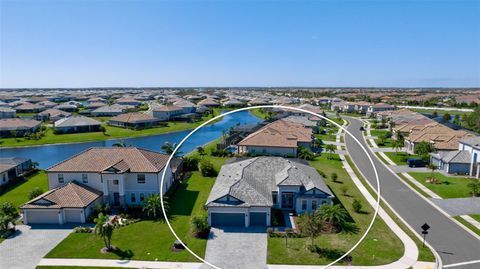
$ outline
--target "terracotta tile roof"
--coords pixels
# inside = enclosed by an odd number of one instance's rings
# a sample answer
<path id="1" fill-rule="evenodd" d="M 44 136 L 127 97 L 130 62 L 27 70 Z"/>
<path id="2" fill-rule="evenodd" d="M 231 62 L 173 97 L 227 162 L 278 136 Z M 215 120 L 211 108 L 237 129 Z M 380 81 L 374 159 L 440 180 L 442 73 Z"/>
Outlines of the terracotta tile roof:
<path id="1" fill-rule="evenodd" d="M 165 112 L 176 111 L 182 110 L 184 108 L 174 105 L 165 105 L 161 106 L 158 106 L 153 109 L 153 111 L 161 111 Z"/>
<path id="2" fill-rule="evenodd" d="M 128 123 L 145 122 L 155 121 L 159 121 L 160 120 L 154 117 L 143 113 L 136 112 L 134 113 L 129 113 L 121 114 L 117 116 L 111 118 L 109 121 L 115 121 Z"/>
<path id="3" fill-rule="evenodd" d="M 62 116 L 68 117 L 72 114 L 71 113 L 60 110 L 59 109 L 51 108 L 52 109 L 48 109 L 37 114 L 37 115 L 42 116 L 47 116 L 51 117 Z"/>
<path id="4" fill-rule="evenodd" d="M 40 126 L 41 123 L 38 121 L 30 119 L 10 118 L 6 119 L 0 119 L 0 130 L 10 131 L 17 130 L 28 129 Z"/>
<path id="5" fill-rule="evenodd" d="M 100 148 L 91 148 L 47 169 L 48 172 L 89 172 L 100 173 L 112 167 L 122 171 L 129 171 L 133 173 L 159 173 L 165 166 L 169 157 L 168 155 L 134 147 L 102 147 Z"/>
<path id="6" fill-rule="evenodd" d="M 220 104 L 212 98 L 207 98 L 198 102 L 198 105 L 211 106 L 217 106 Z"/>
<path id="7" fill-rule="evenodd" d="M 257 131 L 251 134 L 241 141 L 238 145 L 243 146 L 255 146 L 278 147 L 291 147 L 296 148 L 299 142 L 311 142 L 312 129 L 306 127 L 302 124 L 285 120 L 278 120 L 269 124 Z"/>
<path id="8" fill-rule="evenodd" d="M 21 206 L 20 208 L 24 209 L 35 208 L 84 208 L 102 196 L 102 192 L 99 191 L 85 185 L 78 183 L 74 181 L 66 184 L 58 188 L 53 189 L 37 197 Z"/>

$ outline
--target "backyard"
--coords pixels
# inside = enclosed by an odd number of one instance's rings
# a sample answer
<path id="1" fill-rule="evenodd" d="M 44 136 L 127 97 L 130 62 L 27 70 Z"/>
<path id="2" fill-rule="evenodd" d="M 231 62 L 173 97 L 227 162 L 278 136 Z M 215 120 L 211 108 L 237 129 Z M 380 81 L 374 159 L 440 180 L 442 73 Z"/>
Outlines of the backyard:
<path id="1" fill-rule="evenodd" d="M 410 172 L 412 173 L 408 173 L 419 182 L 435 193 L 441 197 L 445 199 L 450 198 L 456 198 L 471 197 L 469 188 L 468 187 L 469 179 L 462 177 L 448 177 L 435 171 L 434 176 L 439 182 L 439 184 L 435 184 L 427 182 L 427 179 L 431 177 L 431 173 Z"/>
<path id="2" fill-rule="evenodd" d="M 343 168 L 342 163 L 339 159 L 338 155 L 334 155 L 335 159 L 331 160 L 327 158 L 328 154 L 323 154 L 315 160 L 309 163 L 318 170 L 324 172 L 327 176 L 326 183 L 334 193 L 353 219 L 360 231 L 356 234 L 348 234 L 344 233 L 330 234 L 323 234 L 315 239 L 315 243 L 319 248 L 319 253 L 312 252 L 307 248 L 310 241 L 308 238 L 290 238 L 288 241 L 288 247 L 285 246 L 285 239 L 281 238 L 268 238 L 268 255 L 267 259 L 269 264 L 297 264 L 301 265 L 312 264 L 326 264 L 336 259 L 352 247 L 359 239 L 365 231 L 373 216 L 373 210 L 362 195 Z M 403 254 L 403 244 L 381 219 L 377 219 L 374 224 L 369 234 L 365 239 L 351 255 L 353 265 L 377 265 L 390 263 L 400 258 Z M 360 214 L 353 211 L 352 204 L 354 199 L 360 200 L 364 208 Z M 338 176 L 338 182 L 333 182 L 329 177 L 334 171 Z M 342 194 L 342 187 L 346 187 L 348 191 L 347 195 Z"/>
<path id="3" fill-rule="evenodd" d="M 4 193 L 0 195 L 0 202 L 10 202 L 17 207 L 23 204 L 28 201 L 28 193 L 37 186 L 44 191 L 44 192 L 48 190 L 48 181 L 46 173 L 43 171 L 39 171 L 34 174 L 28 177 L 26 181 L 21 182 L 11 187 Z"/>

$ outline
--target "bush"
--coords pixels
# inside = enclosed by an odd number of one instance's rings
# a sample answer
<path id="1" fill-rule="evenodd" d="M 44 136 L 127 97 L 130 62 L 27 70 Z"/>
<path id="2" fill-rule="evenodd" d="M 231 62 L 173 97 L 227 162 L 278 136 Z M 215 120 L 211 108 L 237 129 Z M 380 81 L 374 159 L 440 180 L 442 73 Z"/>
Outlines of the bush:
<path id="1" fill-rule="evenodd" d="M 94 222 L 94 219 L 100 214 L 98 213 L 102 213 L 105 215 L 109 215 L 110 213 L 110 206 L 107 204 L 104 205 L 98 204 L 96 205 L 95 205 L 89 217 L 88 218 L 88 222 Z"/>
<path id="2" fill-rule="evenodd" d="M 208 224 L 207 216 L 205 215 L 198 215 L 200 216 L 196 216 L 192 217 L 191 222 L 192 229 L 196 237 L 201 237 L 203 238 L 207 237 L 210 229 L 210 227 Z"/>
<path id="3" fill-rule="evenodd" d="M 356 199 L 355 198 L 352 204 L 352 206 L 355 212 L 357 213 L 361 213 L 362 211 L 363 206 L 360 200 Z"/>
<path id="4" fill-rule="evenodd" d="M 344 196 L 348 196 L 348 187 L 346 186 L 341 186 L 340 191 L 341 189 L 341 191 Z"/>
<path id="5" fill-rule="evenodd" d="M 229 152 L 225 150 L 217 149 L 212 149 L 211 151 L 211 155 L 215 157 L 225 157 L 229 156 Z"/>
<path id="6" fill-rule="evenodd" d="M 186 156 L 184 157 L 183 158 L 183 165 L 185 170 L 188 171 L 198 171 L 198 169 L 199 159 L 195 156 Z"/>
<path id="7" fill-rule="evenodd" d="M 203 176 L 208 177 L 212 177 L 217 176 L 217 172 L 214 167 L 212 163 L 208 160 L 207 159 L 203 159 L 200 163 L 200 171 L 202 175 Z"/>
<path id="8" fill-rule="evenodd" d="M 44 192 L 41 188 L 37 187 L 35 187 L 35 188 L 31 190 L 28 194 L 28 199 L 31 200 L 39 196 Z"/>
<path id="9" fill-rule="evenodd" d="M 331 174 L 331 178 L 333 182 L 337 182 L 338 181 L 338 177 L 337 172 L 336 174 L 335 172 Z"/>
<path id="10" fill-rule="evenodd" d="M 74 229 L 74 233 L 92 233 L 93 229 L 89 227 L 85 227 L 79 226 L 80 227 L 75 227 Z"/>

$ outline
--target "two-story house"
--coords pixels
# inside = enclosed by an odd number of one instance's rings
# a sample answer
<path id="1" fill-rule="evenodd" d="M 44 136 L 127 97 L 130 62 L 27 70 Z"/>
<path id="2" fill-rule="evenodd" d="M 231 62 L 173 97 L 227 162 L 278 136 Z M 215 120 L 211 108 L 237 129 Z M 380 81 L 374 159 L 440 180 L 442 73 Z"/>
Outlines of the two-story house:
<path id="1" fill-rule="evenodd" d="M 67 213 L 72 214 L 67 207 L 61 206 L 69 204 L 61 202 L 77 196 L 79 192 L 91 198 L 97 194 L 101 197 L 98 201 L 114 206 L 141 205 L 148 195 L 160 193 L 161 180 L 163 172 L 166 168 L 166 176 L 163 184 L 163 194 L 173 185 L 174 178 L 172 172 L 171 166 L 166 166 L 169 156 L 167 155 L 135 147 L 101 147 L 99 148 L 91 148 L 47 169 L 49 192 L 54 199 L 41 198 L 27 202 L 22 208 L 25 215 L 25 219 L 29 223 L 50 223 L 85 222 L 87 212 L 92 204 L 77 203 L 76 217 L 67 217 Z M 75 186 L 64 189 L 65 184 L 75 183 Z M 46 212 L 51 209 L 58 213 Z M 42 210 L 43 214 L 34 213 Z M 56 217 L 59 213 L 63 217 Z M 92 199 L 92 203 L 98 199 Z"/>
<path id="2" fill-rule="evenodd" d="M 209 224 L 213 226 L 271 226 L 271 209 L 275 208 L 288 211 L 292 211 L 298 214 L 314 211 L 321 206 L 325 204 L 329 205 L 333 203 L 333 194 L 317 171 L 307 163 L 298 159 L 287 159 L 280 157 L 257 157 L 245 159 L 233 159 L 222 167 L 206 203 Z"/>

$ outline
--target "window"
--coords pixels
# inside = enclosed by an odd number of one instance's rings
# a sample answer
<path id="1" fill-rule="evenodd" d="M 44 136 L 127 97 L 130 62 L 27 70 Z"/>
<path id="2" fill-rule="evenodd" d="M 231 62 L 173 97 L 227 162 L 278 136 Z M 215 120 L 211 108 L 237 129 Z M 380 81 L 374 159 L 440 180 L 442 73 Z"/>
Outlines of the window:
<path id="1" fill-rule="evenodd" d="M 58 179 L 58 183 L 64 183 L 64 175 L 63 174 L 59 174 L 57 175 Z"/>
<path id="2" fill-rule="evenodd" d="M 312 200 L 312 210 L 316 210 L 317 208 L 317 200 Z"/>
<path id="3" fill-rule="evenodd" d="M 82 174 L 82 182 L 84 183 L 88 183 L 88 175 L 86 174 Z"/>
<path id="4" fill-rule="evenodd" d="M 134 203 L 136 202 L 136 197 L 135 193 L 131 193 L 131 202 Z"/>
<path id="5" fill-rule="evenodd" d="M 277 192 L 273 192 L 272 195 L 273 204 L 277 204 L 278 202 L 278 193 Z"/>
<path id="6" fill-rule="evenodd" d="M 302 200 L 302 205 L 301 203 L 302 210 L 306 210 L 307 208 L 307 200 Z"/>
<path id="7" fill-rule="evenodd" d="M 145 194 L 144 193 L 140 193 L 140 202 L 144 202 L 145 198 Z"/>
<path id="8" fill-rule="evenodd" d="M 146 180 L 145 178 L 145 174 L 138 174 L 137 177 L 137 183 L 140 184 L 145 184 Z"/>
<path id="9" fill-rule="evenodd" d="M 322 205 L 326 205 L 327 203 L 327 201 L 326 200 L 322 200 Z"/>
<path id="10" fill-rule="evenodd" d="M 120 184 L 119 183 L 119 181 L 117 180 L 113 180 L 113 184 L 116 185 Z"/>

